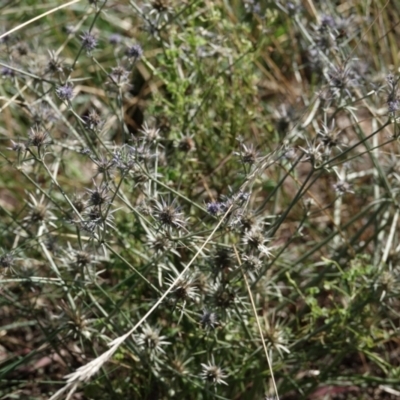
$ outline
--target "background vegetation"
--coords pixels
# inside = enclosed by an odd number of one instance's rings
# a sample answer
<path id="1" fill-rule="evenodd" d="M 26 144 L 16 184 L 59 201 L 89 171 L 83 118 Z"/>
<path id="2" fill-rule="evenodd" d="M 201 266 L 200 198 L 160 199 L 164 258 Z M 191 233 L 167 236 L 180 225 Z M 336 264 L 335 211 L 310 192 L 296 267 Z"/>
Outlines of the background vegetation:
<path id="1" fill-rule="evenodd" d="M 0 218 L 0 393 L 2 399 L 143 399 L 395 399 L 400 396 L 399 331 L 399 202 L 400 175 L 398 153 L 400 3 L 394 0 L 301 1 L 213 0 L 91 0 L 60 1 L 4 0 L 0 2 L 0 135 L 1 141 Z"/>

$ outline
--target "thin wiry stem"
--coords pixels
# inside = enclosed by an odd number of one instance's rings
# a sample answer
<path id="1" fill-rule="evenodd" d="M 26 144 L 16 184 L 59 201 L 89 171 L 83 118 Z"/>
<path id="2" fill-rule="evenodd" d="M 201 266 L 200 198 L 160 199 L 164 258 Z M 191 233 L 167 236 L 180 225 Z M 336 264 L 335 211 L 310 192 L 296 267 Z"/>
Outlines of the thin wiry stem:
<path id="1" fill-rule="evenodd" d="M 254 317 L 258 328 L 264 351 L 267 361 L 271 376 L 271 380 L 272 380 L 275 393 L 278 400 L 279 398 L 277 386 L 275 381 L 274 374 L 271 361 L 269 356 L 264 337 L 258 316 L 258 313 L 255 305 L 254 300 L 248 280 L 244 270 L 243 272 L 242 263 L 239 254 L 235 245 L 234 246 L 234 251 L 242 273 L 251 303 Z"/>

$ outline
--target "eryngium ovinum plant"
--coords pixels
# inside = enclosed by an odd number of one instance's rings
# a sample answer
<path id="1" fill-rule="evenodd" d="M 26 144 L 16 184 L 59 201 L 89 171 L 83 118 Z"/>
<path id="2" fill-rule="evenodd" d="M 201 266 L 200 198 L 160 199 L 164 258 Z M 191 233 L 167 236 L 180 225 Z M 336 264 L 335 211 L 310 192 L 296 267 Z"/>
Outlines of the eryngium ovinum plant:
<path id="1" fill-rule="evenodd" d="M 398 207 L 399 172 L 398 155 L 399 82 L 396 38 L 400 28 L 391 21 L 400 8 L 398 2 L 293 2 L 153 1 L 70 1 L 57 9 L 52 5 L 15 7 L 10 1 L 2 7 L 0 36 L 2 168 L 0 198 L 2 236 L 0 254 L 1 280 L 0 374 L 4 396 L 17 393 L 37 398 L 226 399 L 317 399 L 345 392 L 356 398 L 392 398 L 398 391 L 399 264 Z"/>

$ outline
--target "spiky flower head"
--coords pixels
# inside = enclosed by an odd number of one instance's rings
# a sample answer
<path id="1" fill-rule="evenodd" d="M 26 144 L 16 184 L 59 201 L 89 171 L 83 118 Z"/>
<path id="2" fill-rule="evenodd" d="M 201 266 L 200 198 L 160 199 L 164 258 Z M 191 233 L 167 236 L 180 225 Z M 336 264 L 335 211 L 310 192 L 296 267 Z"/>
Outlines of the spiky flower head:
<path id="1" fill-rule="evenodd" d="M 47 73 L 54 74 L 56 73 L 63 72 L 62 61 L 58 56 L 56 52 L 49 50 L 50 59 L 49 60 L 46 67 L 45 72 Z"/>
<path id="2" fill-rule="evenodd" d="M 12 254 L 10 253 L 5 253 L 0 256 L 0 268 L 11 268 L 13 264 L 14 260 L 14 258 Z"/>
<path id="3" fill-rule="evenodd" d="M 172 0 L 151 0 L 145 3 L 142 8 L 142 13 L 147 16 L 143 29 L 148 32 L 158 40 L 160 39 L 159 34 L 161 28 L 163 22 L 168 22 L 170 14 L 172 14 L 174 10 L 170 4 Z"/>
<path id="4" fill-rule="evenodd" d="M 62 100 L 65 101 L 70 101 L 73 97 L 74 93 L 72 84 L 70 83 L 66 83 L 66 84 L 58 86 L 55 91 L 57 96 Z"/>
<path id="5" fill-rule="evenodd" d="M 96 110 L 92 109 L 84 119 L 86 126 L 91 130 L 97 131 L 101 129 L 104 124 L 104 122 Z"/>
<path id="6" fill-rule="evenodd" d="M 347 193 L 353 193 L 355 192 L 351 190 L 351 186 L 348 182 L 343 180 L 339 180 L 336 184 L 333 185 L 334 188 L 337 193 L 341 196 Z"/>
<path id="7" fill-rule="evenodd" d="M 91 205 L 96 206 L 100 206 L 107 203 L 109 199 L 107 195 L 109 188 L 108 186 L 104 184 L 98 187 L 95 183 L 95 188 L 91 190 L 92 189 L 87 190 L 90 195 L 89 201 Z"/>
<path id="8" fill-rule="evenodd" d="M 186 224 L 186 220 L 182 218 L 183 214 L 178 206 L 175 206 L 176 201 L 174 199 L 171 203 L 167 203 L 163 198 L 161 201 L 156 201 L 154 207 L 153 207 L 155 219 L 163 226 L 166 227 L 172 227 L 177 229 L 184 228 L 185 224 Z"/>
<path id="9" fill-rule="evenodd" d="M 67 268 L 73 271 L 79 271 L 80 274 L 83 271 L 86 279 L 94 280 L 96 277 L 96 271 L 95 266 L 99 262 L 95 254 L 92 249 L 88 246 L 78 249 L 73 248 L 68 242 L 68 246 L 63 252 L 65 253 L 64 262 Z"/>
<path id="10" fill-rule="evenodd" d="M 203 310 L 203 313 L 200 319 L 200 323 L 204 330 L 205 329 L 215 329 L 219 324 L 218 319 L 218 315 L 214 312 L 209 311 L 207 310 Z"/>
<path id="11" fill-rule="evenodd" d="M 212 358 L 212 361 L 209 361 L 208 364 L 201 364 L 202 366 L 202 370 L 201 375 L 202 379 L 206 381 L 208 383 L 215 385 L 219 384 L 223 384 L 227 385 L 227 384 L 224 380 L 227 376 L 221 368 L 215 364 L 214 360 Z"/>
<path id="12" fill-rule="evenodd" d="M 83 250 L 79 250 L 75 252 L 75 264 L 79 267 L 84 267 L 90 264 L 92 260 L 92 258 L 91 254 Z"/>
<path id="13" fill-rule="evenodd" d="M 268 257 L 272 256 L 271 255 L 270 248 L 268 248 L 265 244 L 270 240 L 265 238 L 263 233 L 260 227 L 254 227 L 250 230 L 245 232 L 243 239 L 244 244 L 248 246 L 251 249 L 256 249 Z"/>
<path id="14" fill-rule="evenodd" d="M 76 194 L 72 202 L 72 203 L 76 210 L 77 211 L 80 213 L 85 209 L 86 205 L 86 203 L 81 196 L 77 195 Z"/>
<path id="15" fill-rule="evenodd" d="M 61 302 L 60 306 L 58 306 L 63 312 L 60 317 L 66 320 L 67 325 L 70 329 L 67 331 L 66 336 L 71 335 L 74 339 L 82 335 L 85 339 L 90 339 L 93 333 L 95 333 L 95 329 L 90 325 L 97 320 L 94 318 L 88 318 L 88 314 L 84 311 L 78 307 L 72 308 L 64 302 Z"/>
<path id="16" fill-rule="evenodd" d="M 307 141 L 308 148 L 304 148 L 300 147 L 300 148 L 304 153 L 305 157 L 303 161 L 305 162 L 307 161 L 311 163 L 313 167 L 317 168 L 323 163 L 325 156 L 322 150 L 322 143 L 315 144 L 317 143 L 314 142 L 310 143 Z"/>
<path id="17" fill-rule="evenodd" d="M 154 127 L 150 126 L 145 122 L 142 127 L 139 131 L 141 133 L 142 137 L 145 142 L 150 144 L 158 142 L 160 140 L 160 136 L 159 134 L 160 130 Z"/>
<path id="18" fill-rule="evenodd" d="M 88 52 L 86 53 L 91 53 L 96 47 L 98 42 L 94 35 L 93 35 L 88 31 L 86 32 L 85 32 L 80 36 L 81 40 L 82 47 Z"/>
<path id="19" fill-rule="evenodd" d="M 287 347 L 288 343 L 287 333 L 281 323 L 276 323 L 273 325 L 268 325 L 264 333 L 264 337 L 267 348 L 273 348 L 278 351 L 278 352 L 282 357 L 284 352 L 288 354 L 291 352 Z"/>
<path id="20" fill-rule="evenodd" d="M 147 235 L 148 239 L 148 243 L 149 247 L 153 249 L 156 254 L 160 255 L 164 253 L 171 252 L 180 257 L 179 252 L 175 248 L 175 242 L 171 240 L 169 234 L 165 231 L 160 231 L 154 234 L 150 233 Z"/>
<path id="21" fill-rule="evenodd" d="M 247 270 L 251 272 L 258 272 L 262 265 L 262 261 L 261 258 L 251 254 L 252 255 L 244 255 L 242 258 L 242 266 Z"/>
<path id="22" fill-rule="evenodd" d="M 329 153 L 331 149 L 335 147 L 341 150 L 341 145 L 342 147 L 343 143 L 339 136 L 342 134 L 342 130 L 335 128 L 335 123 L 333 120 L 331 127 L 329 127 L 323 123 L 322 128 L 318 133 L 318 136 L 320 136 L 322 142 L 326 149 L 327 149 Z"/>
<path id="23" fill-rule="evenodd" d="M 117 34 L 118 33 L 114 33 L 109 36 L 109 43 L 114 46 L 119 44 L 120 42 L 121 44 L 122 39 L 121 35 Z"/>
<path id="24" fill-rule="evenodd" d="M 84 210 L 82 214 L 84 220 L 76 221 L 77 226 L 82 229 L 91 234 L 95 234 L 96 230 L 99 232 L 102 231 L 108 227 L 114 228 L 113 222 L 114 218 L 113 213 L 117 210 L 113 210 L 106 212 L 108 213 L 103 212 L 100 206 L 93 206 Z"/>
<path id="25" fill-rule="evenodd" d="M 128 84 L 128 79 L 129 73 L 126 69 L 121 66 L 117 66 L 117 67 L 112 68 L 111 72 L 109 76 L 110 81 L 119 87 L 121 87 Z"/>
<path id="26" fill-rule="evenodd" d="M 28 55 L 29 51 L 29 47 L 27 43 L 22 41 L 18 43 L 17 43 L 14 48 L 15 52 L 18 56 L 24 56 Z"/>
<path id="27" fill-rule="evenodd" d="M 113 158 L 109 158 L 106 156 L 99 156 L 99 158 L 97 158 L 91 157 L 92 161 L 96 164 L 97 174 L 110 174 L 110 173 L 115 166 L 115 162 Z"/>
<path id="28" fill-rule="evenodd" d="M 256 163 L 259 157 L 258 156 L 258 152 L 252 144 L 248 146 L 247 146 L 243 143 L 241 143 L 241 150 L 238 152 L 233 153 L 238 156 L 243 164 L 247 164 L 252 165 Z"/>
<path id="29" fill-rule="evenodd" d="M 140 44 L 134 44 L 128 48 L 126 52 L 127 56 L 135 62 L 139 60 L 140 60 L 143 54 L 143 50 Z"/>
<path id="30" fill-rule="evenodd" d="M 219 279 L 216 279 L 215 283 L 211 287 L 210 293 L 211 299 L 213 306 L 221 310 L 221 311 L 229 313 L 229 309 L 234 306 L 237 301 L 238 297 L 236 292 L 232 285 L 226 284 Z"/>
<path id="31" fill-rule="evenodd" d="M 195 277 L 187 275 L 182 276 L 175 284 L 172 292 L 175 296 L 177 300 L 181 300 L 185 301 L 190 300 L 195 301 L 198 297 L 198 290 L 196 286 Z M 172 284 L 177 279 L 172 276 L 169 279 L 169 284 Z"/>
<path id="32" fill-rule="evenodd" d="M 25 144 L 20 142 L 14 142 L 12 139 L 11 141 L 11 147 L 8 148 L 8 149 L 16 152 L 19 153 L 25 150 L 26 148 Z"/>
<path id="33" fill-rule="evenodd" d="M 44 195 L 43 195 L 38 199 L 30 193 L 29 194 L 30 201 L 28 201 L 28 205 L 29 211 L 27 215 L 23 220 L 32 223 L 40 223 L 57 219 L 51 211 L 51 205 L 47 201 Z"/>
<path id="34" fill-rule="evenodd" d="M 219 214 L 221 211 L 221 204 L 217 202 L 208 202 L 206 206 L 207 212 L 211 215 L 215 216 Z"/>
<path id="35" fill-rule="evenodd" d="M 186 352 L 183 353 L 178 355 L 177 356 L 176 351 L 174 351 L 175 355 L 173 359 L 171 361 L 171 365 L 175 372 L 178 374 L 182 376 L 184 375 L 188 375 L 190 372 L 187 366 L 193 359 L 192 357 L 188 357 Z"/>
<path id="36" fill-rule="evenodd" d="M 112 160 L 114 165 L 122 172 L 125 173 L 130 170 L 135 166 L 135 157 L 134 150 L 130 145 L 125 144 L 120 147 L 115 148 Z"/>
<path id="37" fill-rule="evenodd" d="M 244 211 L 240 210 L 236 213 L 235 213 L 234 217 L 230 223 L 231 227 L 240 229 L 242 233 L 243 233 L 252 229 L 257 226 L 258 220 L 257 222 L 257 218 L 254 214 Z"/>
<path id="38" fill-rule="evenodd" d="M 141 334 L 137 335 L 136 340 L 139 346 L 144 350 L 150 353 L 166 353 L 162 347 L 171 344 L 164 340 L 167 336 L 160 336 L 159 333 L 160 331 L 158 329 L 154 329 L 146 324 L 143 328 Z"/>
<path id="39" fill-rule="evenodd" d="M 185 135 L 187 136 L 182 136 L 177 145 L 178 149 L 183 152 L 188 153 L 194 151 L 196 148 L 195 143 L 192 136 Z"/>
<path id="40" fill-rule="evenodd" d="M 212 257 L 211 263 L 214 274 L 218 275 L 221 272 L 226 272 L 233 266 L 234 258 L 234 254 L 231 248 L 223 247 L 218 247 Z"/>
<path id="41" fill-rule="evenodd" d="M 6 78 L 7 77 L 11 78 L 15 76 L 15 72 L 14 70 L 10 68 L 5 66 L 6 67 L 2 67 L 1 72 L 0 72 L 2 76 Z"/>
<path id="42" fill-rule="evenodd" d="M 39 148 L 43 146 L 48 143 L 48 135 L 46 131 L 37 125 L 36 127 L 32 127 L 28 135 L 29 135 L 28 146 L 33 146 Z"/>
<path id="43" fill-rule="evenodd" d="M 351 66 L 347 65 L 340 65 L 338 66 L 334 66 L 329 70 L 327 75 L 327 79 L 329 83 L 329 88 L 333 95 L 337 97 L 344 93 L 351 97 L 350 88 L 356 86 L 357 82 L 355 72 Z"/>

